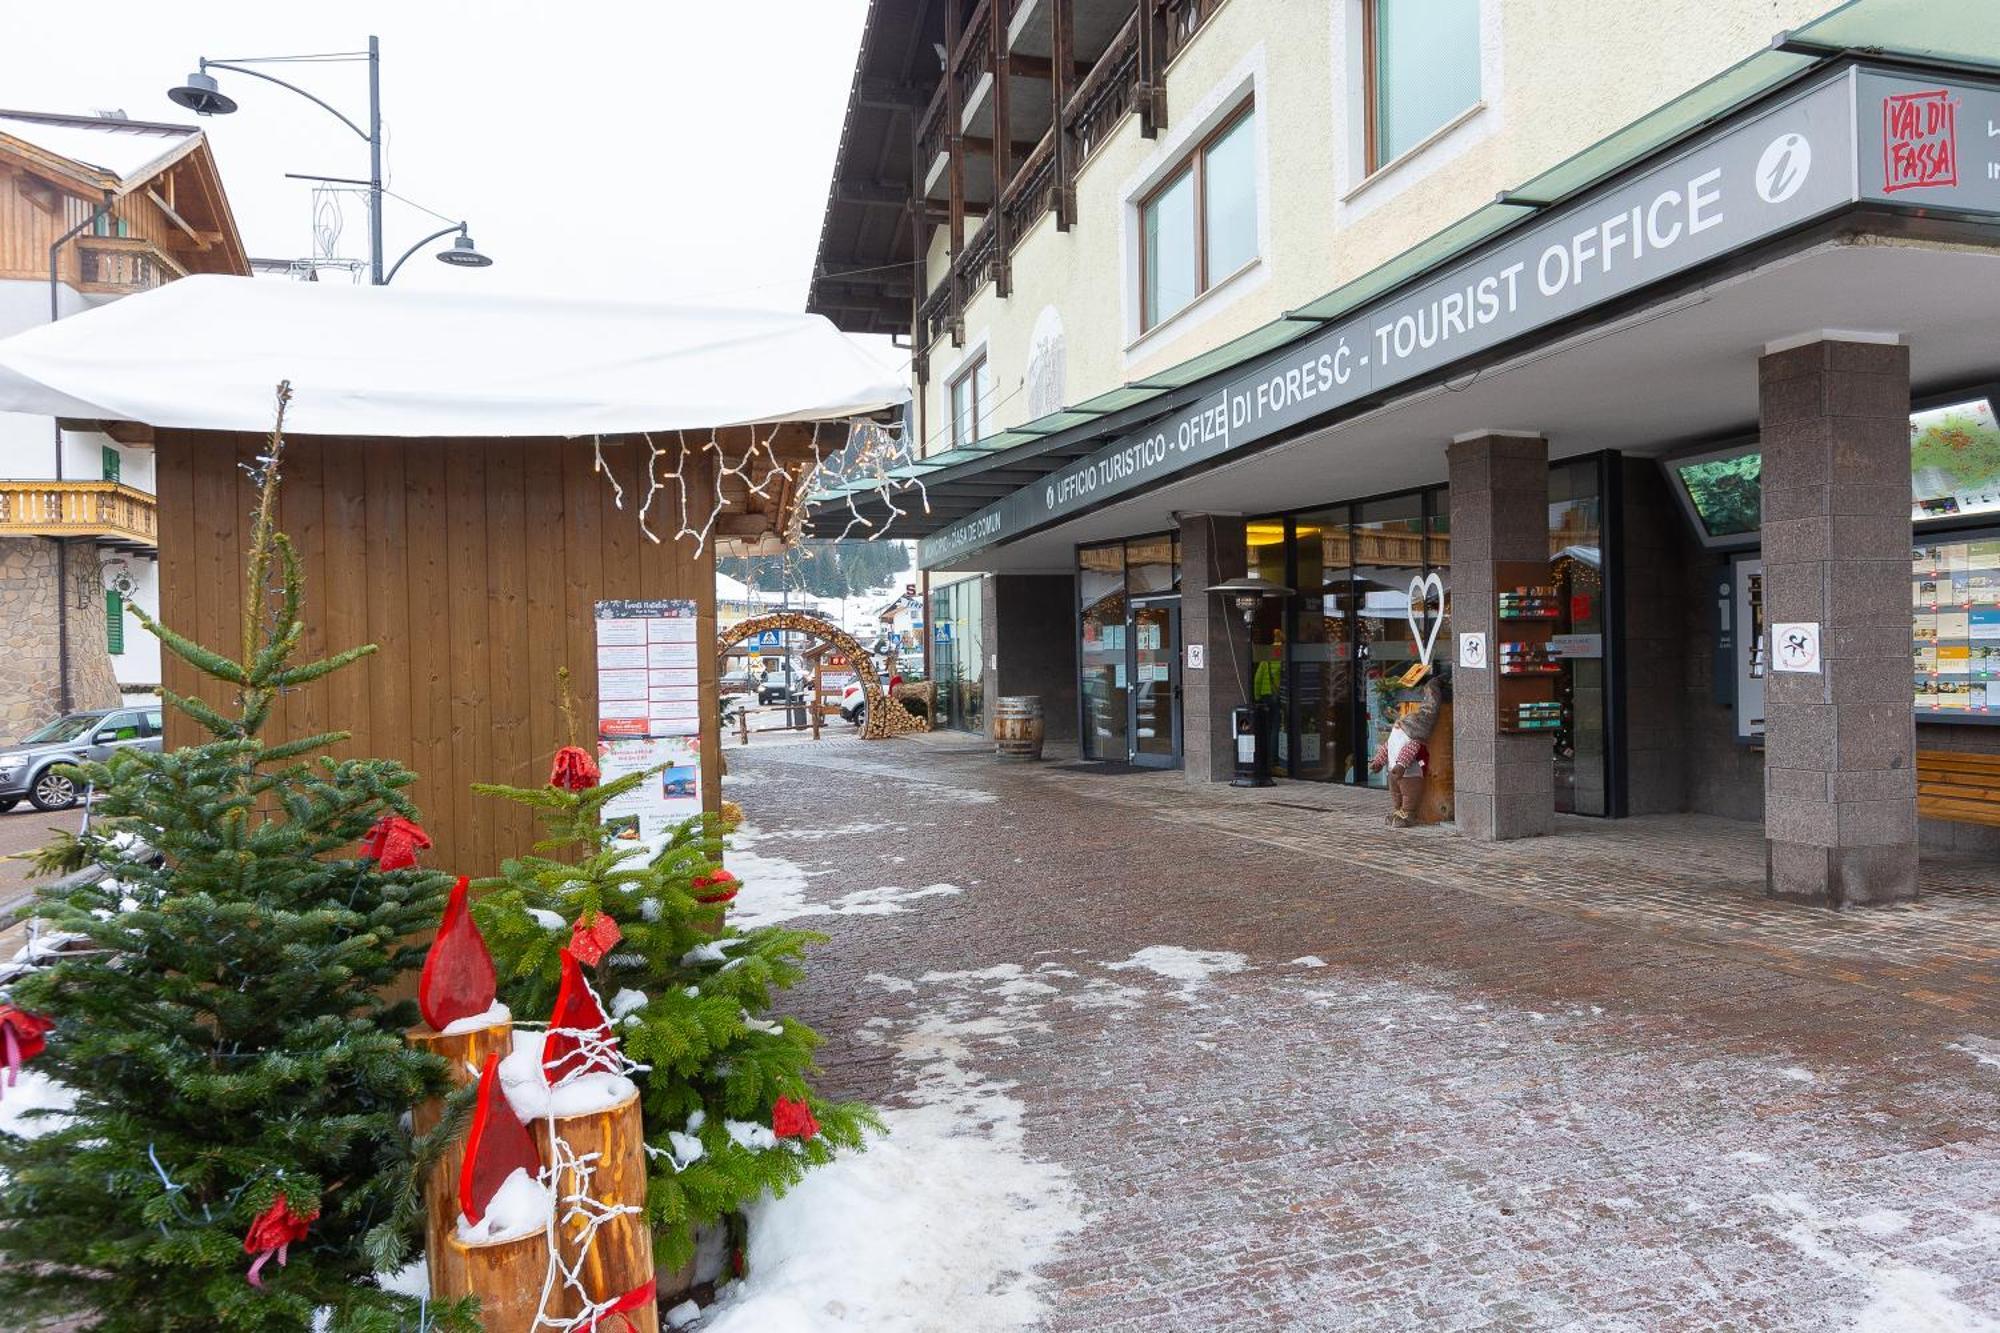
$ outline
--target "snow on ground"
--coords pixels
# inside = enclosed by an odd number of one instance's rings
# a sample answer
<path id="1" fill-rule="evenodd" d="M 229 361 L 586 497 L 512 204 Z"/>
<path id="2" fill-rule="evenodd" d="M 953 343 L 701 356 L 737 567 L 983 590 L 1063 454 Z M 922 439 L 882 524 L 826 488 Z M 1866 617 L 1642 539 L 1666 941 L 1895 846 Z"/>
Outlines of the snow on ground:
<path id="1" fill-rule="evenodd" d="M 1103 965 L 1109 970 L 1118 971 L 1141 969 L 1181 983 L 1183 994 L 1190 994 L 1214 977 L 1243 971 L 1248 966 L 1245 956 L 1236 952 L 1191 950 L 1177 946 L 1158 945 L 1141 949 L 1123 962 Z"/>
<path id="2" fill-rule="evenodd" d="M 1036 1272 L 1084 1222 L 1080 1198 L 1066 1169 L 1032 1156 L 1012 1083 L 990 1079 L 971 1067 L 972 1044 L 1035 1025 L 1021 1003 L 1022 969 L 1008 965 L 977 972 L 926 976 L 921 1011 L 908 1025 L 868 1029 L 871 1037 L 894 1047 L 898 1069 L 914 1083 L 905 1106 L 884 1109 L 889 1135 L 811 1175 L 784 1197 L 750 1209 L 749 1278 L 729 1286 L 699 1324 L 704 1333 L 806 1333 L 827 1330 L 996 1330 L 1032 1327 L 1044 1314 L 1048 1300 Z M 959 992 L 938 1000 L 940 986 Z"/>
<path id="3" fill-rule="evenodd" d="M 936 883 L 915 887 L 885 886 L 856 890 L 828 901 L 809 900 L 810 873 L 793 860 L 756 850 L 766 841 L 791 840 L 800 835 L 787 831 L 781 834 L 766 834 L 747 824 L 735 836 L 725 860 L 743 885 L 732 907 L 731 923 L 745 929 L 811 916 L 883 915 L 907 911 L 910 903 L 926 898 L 956 895 L 962 891 L 954 884 Z M 806 831 L 805 838 L 822 836 L 821 831 Z"/>

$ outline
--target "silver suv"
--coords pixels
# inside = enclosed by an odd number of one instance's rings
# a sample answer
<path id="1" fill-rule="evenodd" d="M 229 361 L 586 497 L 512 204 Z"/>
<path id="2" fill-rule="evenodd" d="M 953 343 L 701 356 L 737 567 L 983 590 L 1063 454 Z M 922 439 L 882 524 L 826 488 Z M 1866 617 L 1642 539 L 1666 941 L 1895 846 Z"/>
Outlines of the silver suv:
<path id="1" fill-rule="evenodd" d="M 16 744 L 0 748 L 0 813 L 10 810 L 24 798 L 41 811 L 62 810 L 76 805 L 82 793 L 69 775 L 56 771 L 61 765 L 87 760 L 105 761 L 122 749 L 141 749 L 159 752 L 162 748 L 162 707 L 153 705 L 74 713 L 61 717 Z"/>

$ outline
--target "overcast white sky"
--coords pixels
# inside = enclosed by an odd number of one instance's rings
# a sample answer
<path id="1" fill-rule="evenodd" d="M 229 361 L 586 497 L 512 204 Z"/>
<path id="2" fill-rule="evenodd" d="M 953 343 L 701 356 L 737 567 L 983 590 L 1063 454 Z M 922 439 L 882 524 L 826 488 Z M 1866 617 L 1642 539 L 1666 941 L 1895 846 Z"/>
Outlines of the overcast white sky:
<path id="1" fill-rule="evenodd" d="M 363 49 L 370 32 L 380 36 L 389 188 L 470 225 L 473 238 L 496 262 L 489 270 L 457 270 L 417 255 L 396 278 L 398 284 L 802 309 L 866 0 L 489 0 L 355 0 L 339 5 L 207 0 L 191 5 L 92 0 L 92 4 L 15 6 L 0 51 L 0 107 L 75 112 L 120 108 L 134 118 L 186 123 L 196 119 L 165 97 L 203 55 L 215 58 Z M 245 242 L 254 257 L 296 257 L 313 251 L 311 186 L 284 178 L 287 171 L 366 177 L 366 145 L 322 110 L 282 89 L 224 71 L 216 74 L 241 111 L 201 122 L 209 132 Z M 365 126 L 366 64 L 271 67 L 271 72 L 305 85 Z M 391 199 L 385 212 L 388 261 L 441 222 Z M 342 252 L 366 256 L 366 209 L 360 197 L 346 198 Z"/>

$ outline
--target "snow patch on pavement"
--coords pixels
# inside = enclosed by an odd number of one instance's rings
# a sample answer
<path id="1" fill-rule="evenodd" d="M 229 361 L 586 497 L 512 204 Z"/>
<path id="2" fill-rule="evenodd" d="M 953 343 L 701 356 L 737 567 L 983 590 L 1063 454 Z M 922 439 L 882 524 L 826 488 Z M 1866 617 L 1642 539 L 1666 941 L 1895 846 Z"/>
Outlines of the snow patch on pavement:
<path id="1" fill-rule="evenodd" d="M 743 883 L 731 912 L 732 924 L 747 929 L 805 917 L 886 915 L 908 911 L 908 904 L 927 898 L 958 895 L 962 890 L 954 884 L 936 883 L 915 887 L 887 886 L 855 890 L 830 901 L 816 902 L 808 900 L 810 873 L 795 861 L 756 850 L 758 844 L 777 835 L 759 833 L 746 825 L 726 855 L 727 864 Z"/>
<path id="2" fill-rule="evenodd" d="M 1862 1333 L 2000 1333 L 2000 1322 L 1957 1300 L 1952 1294 L 1958 1280 L 1941 1273 L 1848 1250 L 1840 1233 L 1850 1228 L 1876 1238 L 1885 1233 L 1865 1221 L 1873 1213 L 1846 1223 L 1830 1218 L 1803 1193 L 1781 1192 L 1754 1196 L 1755 1200 L 1791 1222 L 1780 1234 L 1792 1247 L 1859 1287 L 1867 1304 L 1853 1313 L 1846 1327 Z"/>
<path id="3" fill-rule="evenodd" d="M 1141 949 L 1123 962 L 1104 964 L 1107 970 L 1122 971 L 1141 969 L 1182 984 L 1182 994 L 1191 994 L 1214 977 L 1242 972 L 1248 967 L 1245 955 L 1229 951 L 1211 950 L 1192 950 L 1177 946 L 1157 945 Z"/>
<path id="4" fill-rule="evenodd" d="M 915 1076 L 906 1105 L 883 1111 L 889 1134 L 813 1173 L 781 1199 L 766 1199 L 750 1208 L 749 1278 L 729 1286 L 700 1323 L 705 1333 L 821 1333 L 828 1330 L 1012 1329 L 1035 1326 L 1048 1310 L 1045 1282 L 1035 1274 L 1085 1222 L 1081 1197 L 1066 1168 L 1031 1157 L 1014 1084 L 984 1077 L 972 1067 L 974 1049 L 983 1042 L 1007 1043 L 1037 1025 L 1013 988 L 1024 979 L 1018 965 L 925 976 L 925 990 L 947 985 L 957 993 L 879 1038 L 895 1050 L 898 1068 Z"/>

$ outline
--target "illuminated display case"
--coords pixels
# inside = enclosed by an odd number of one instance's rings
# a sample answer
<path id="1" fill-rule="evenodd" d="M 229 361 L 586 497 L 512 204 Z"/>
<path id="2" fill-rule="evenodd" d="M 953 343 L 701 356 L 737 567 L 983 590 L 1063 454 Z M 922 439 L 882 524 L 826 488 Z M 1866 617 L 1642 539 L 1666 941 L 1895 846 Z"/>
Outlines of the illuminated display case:
<path id="1" fill-rule="evenodd" d="M 1935 535 L 1919 534 L 1913 553 L 1912 572 L 1914 692 L 1917 715 L 1925 721 L 2000 721 L 2000 527 Z"/>

